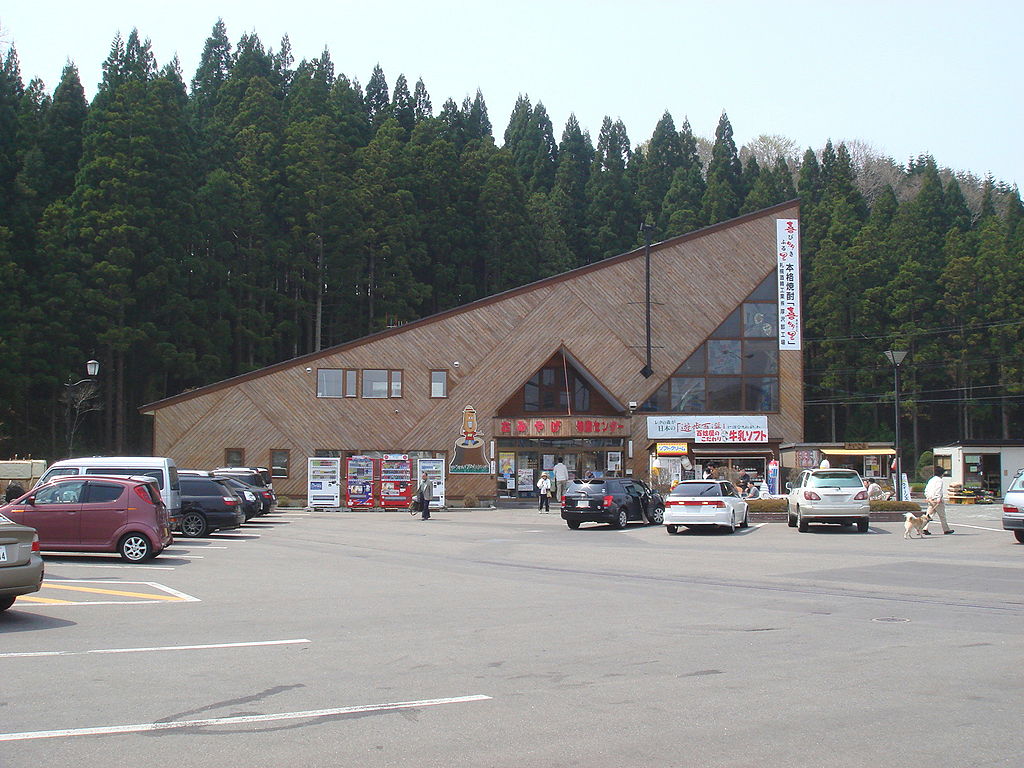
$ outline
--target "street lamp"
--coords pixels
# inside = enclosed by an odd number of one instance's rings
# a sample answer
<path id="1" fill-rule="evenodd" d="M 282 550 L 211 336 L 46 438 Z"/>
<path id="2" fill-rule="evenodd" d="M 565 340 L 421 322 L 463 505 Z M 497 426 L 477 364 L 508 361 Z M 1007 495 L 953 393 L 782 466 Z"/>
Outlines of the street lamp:
<path id="1" fill-rule="evenodd" d="M 98 385 L 95 379 L 99 371 L 99 362 L 91 358 L 86 364 L 87 377 L 76 382 L 69 381 L 63 385 L 65 389 L 63 397 L 65 408 L 67 450 L 67 457 L 72 457 L 75 433 L 80 425 L 84 414 L 99 409 L 99 405 L 92 402 L 97 393 Z"/>
<path id="2" fill-rule="evenodd" d="M 906 350 L 888 350 L 883 353 L 894 369 L 894 391 L 895 453 L 896 472 L 894 482 L 896 497 L 897 502 L 902 500 L 902 470 L 900 440 L 900 391 L 899 368 L 908 353 Z"/>

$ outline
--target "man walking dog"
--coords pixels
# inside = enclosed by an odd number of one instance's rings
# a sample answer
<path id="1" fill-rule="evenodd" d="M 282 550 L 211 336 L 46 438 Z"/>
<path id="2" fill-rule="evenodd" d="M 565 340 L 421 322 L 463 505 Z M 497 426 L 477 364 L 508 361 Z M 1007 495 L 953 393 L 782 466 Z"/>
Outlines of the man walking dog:
<path id="1" fill-rule="evenodd" d="M 931 518 L 938 518 L 943 534 L 954 534 L 954 529 L 950 528 L 947 521 L 945 511 L 943 477 L 946 471 L 940 467 L 935 467 L 933 476 L 926 485 L 924 495 L 928 503 L 927 515 Z M 926 523 L 922 533 L 930 536 Z"/>

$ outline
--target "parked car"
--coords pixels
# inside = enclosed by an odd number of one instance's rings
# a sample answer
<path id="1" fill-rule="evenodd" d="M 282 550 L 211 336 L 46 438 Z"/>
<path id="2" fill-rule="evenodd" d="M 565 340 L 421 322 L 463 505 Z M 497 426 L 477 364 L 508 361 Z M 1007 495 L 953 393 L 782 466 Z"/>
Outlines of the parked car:
<path id="1" fill-rule="evenodd" d="M 624 528 L 628 522 L 648 522 L 644 510 L 643 490 L 632 478 L 596 478 L 572 481 L 567 487 L 561 502 L 561 515 L 570 529 L 578 529 L 582 522 L 599 522 L 608 523 L 618 528 Z"/>
<path id="2" fill-rule="evenodd" d="M 215 475 L 233 477 L 259 489 L 260 494 L 269 504 L 264 513 L 270 512 L 276 504 L 277 498 L 273 490 L 272 483 L 268 483 L 269 471 L 264 468 L 256 467 L 223 467 L 211 471 Z"/>
<path id="3" fill-rule="evenodd" d="M 632 481 L 640 490 L 645 516 L 651 524 L 662 525 L 665 508 L 665 501 L 662 494 L 642 480 L 635 477 Z"/>
<path id="4" fill-rule="evenodd" d="M 177 525 L 180 519 L 181 503 L 177 469 L 174 460 L 164 457 L 95 457 L 68 459 L 56 462 L 49 466 L 36 485 L 37 487 L 59 476 L 80 475 L 89 475 L 148 476 L 154 478 L 173 525 Z"/>
<path id="5" fill-rule="evenodd" d="M 16 523 L 0 514 L 0 613 L 11 607 L 18 596 L 38 591 L 41 587 L 44 575 L 44 565 L 40 553 L 39 538 L 34 529 Z"/>
<path id="6" fill-rule="evenodd" d="M 749 524 L 748 502 L 738 496 L 732 483 L 713 479 L 703 480 L 685 480 L 678 483 L 669 493 L 665 500 L 664 523 L 669 534 L 676 534 L 680 527 L 695 527 L 708 526 L 725 528 L 731 534 L 737 527 L 746 528 Z"/>
<path id="7" fill-rule="evenodd" d="M 237 528 L 246 521 L 242 499 L 231 487 L 227 480 L 214 477 L 186 476 L 181 477 L 182 508 L 181 533 L 188 538 L 203 537 L 214 531 Z"/>
<path id="8" fill-rule="evenodd" d="M 795 484 L 791 484 L 788 496 L 788 525 L 806 533 L 810 522 L 846 525 L 856 523 L 859 532 L 868 532 L 870 506 L 866 490 L 858 471 L 846 469 L 813 469 L 803 471 Z"/>
<path id="9" fill-rule="evenodd" d="M 1013 531 L 1015 537 L 1018 542 L 1024 544 L 1024 469 L 1020 469 L 1011 482 L 1003 499 L 1003 513 L 1002 520 L 1004 529 Z"/>
<path id="10" fill-rule="evenodd" d="M 57 477 L 0 508 L 0 514 L 17 523 L 35 528 L 41 549 L 47 551 L 117 552 L 127 561 L 140 562 L 155 556 L 172 543 L 171 521 L 155 480 L 147 476 L 98 476 L 69 475 Z"/>
<path id="11" fill-rule="evenodd" d="M 196 477 L 215 478 L 226 482 L 234 493 L 240 497 L 244 518 L 246 522 L 256 516 L 269 511 L 270 502 L 262 497 L 261 490 L 245 483 L 232 476 L 220 475 L 214 475 L 212 471 L 188 469 L 179 469 L 179 477 Z"/>

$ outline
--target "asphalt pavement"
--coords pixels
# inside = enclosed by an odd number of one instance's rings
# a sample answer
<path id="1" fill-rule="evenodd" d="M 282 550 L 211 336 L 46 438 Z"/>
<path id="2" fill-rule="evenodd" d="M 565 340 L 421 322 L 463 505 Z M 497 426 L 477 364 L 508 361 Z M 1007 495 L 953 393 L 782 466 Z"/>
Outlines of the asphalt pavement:
<path id="1" fill-rule="evenodd" d="M 783 524 L 761 524 L 731 535 L 696 531 L 670 536 L 661 527 L 588 525 L 570 532 L 558 516 L 529 509 L 443 510 L 424 522 L 403 512 L 365 513 L 288 510 L 200 540 L 178 540 L 168 553 L 144 565 L 125 565 L 113 556 L 47 555 L 47 587 L 0 616 L 0 767 L 15 768 L 44 765 L 245 768 L 293 766 L 872 766 L 1019 766 L 1021 752 L 1024 546 L 1001 528 L 999 504 L 948 507 L 955 535 L 905 540 L 901 523 L 874 523 L 867 534 L 823 525 L 801 534 Z"/>

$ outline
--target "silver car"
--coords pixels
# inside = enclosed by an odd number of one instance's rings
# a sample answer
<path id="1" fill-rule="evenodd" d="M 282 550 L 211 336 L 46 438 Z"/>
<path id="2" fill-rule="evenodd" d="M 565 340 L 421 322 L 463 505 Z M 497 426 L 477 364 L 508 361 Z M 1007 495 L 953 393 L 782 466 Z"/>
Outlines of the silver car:
<path id="1" fill-rule="evenodd" d="M 1024 544 L 1024 469 L 1020 469 L 1017 473 L 1007 490 L 1003 500 L 1002 515 L 1003 529 L 1013 531 L 1017 541 Z"/>
<path id="2" fill-rule="evenodd" d="M 44 566 L 39 550 L 39 540 L 35 529 L 14 523 L 0 514 L 0 612 L 5 611 L 12 606 L 17 596 L 38 591 L 41 587 L 44 570 Z"/>
<path id="3" fill-rule="evenodd" d="M 857 471 L 846 469 L 816 469 L 803 471 L 797 483 L 791 484 L 788 496 L 788 525 L 806 533 L 809 522 L 847 525 L 856 523 L 859 532 L 867 532 L 869 527 L 870 503 L 860 475 Z"/>

